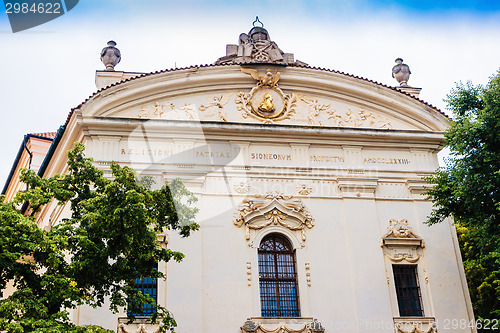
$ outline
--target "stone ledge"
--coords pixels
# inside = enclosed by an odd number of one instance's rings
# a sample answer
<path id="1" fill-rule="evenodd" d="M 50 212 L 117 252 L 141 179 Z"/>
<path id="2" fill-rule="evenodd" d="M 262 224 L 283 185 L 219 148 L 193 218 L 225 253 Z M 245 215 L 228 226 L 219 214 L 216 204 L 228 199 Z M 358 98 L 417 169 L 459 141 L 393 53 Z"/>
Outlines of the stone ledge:
<path id="1" fill-rule="evenodd" d="M 118 322 L 117 333 L 159 333 L 161 328 L 164 325 L 161 323 L 152 324 L 149 317 L 137 317 L 132 323 L 128 324 L 128 318 L 124 317 L 119 317 Z"/>
<path id="2" fill-rule="evenodd" d="M 305 333 L 323 333 L 325 329 L 318 320 L 311 317 L 300 317 L 288 318 L 282 317 L 278 318 L 260 317 L 252 317 L 247 319 L 247 320 L 240 329 L 242 333 L 275 333 L 282 332 Z"/>
<path id="3" fill-rule="evenodd" d="M 394 329 L 395 333 L 437 333 L 437 326 L 436 321 L 434 317 L 394 317 Z"/>

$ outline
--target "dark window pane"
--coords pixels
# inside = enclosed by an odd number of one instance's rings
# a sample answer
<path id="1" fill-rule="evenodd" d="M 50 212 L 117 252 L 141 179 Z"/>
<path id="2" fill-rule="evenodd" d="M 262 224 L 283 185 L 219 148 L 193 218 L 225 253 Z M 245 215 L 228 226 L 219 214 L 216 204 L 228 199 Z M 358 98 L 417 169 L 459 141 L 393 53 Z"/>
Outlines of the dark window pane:
<path id="1" fill-rule="evenodd" d="M 141 279 L 136 279 L 135 284 L 135 288 L 141 291 L 144 295 L 148 295 L 154 299 L 155 303 L 157 302 L 157 280 L 152 278 L 145 278 Z M 141 304 L 142 311 L 138 313 L 133 313 L 134 316 L 151 316 L 154 312 L 154 306 L 147 304 Z"/>
<path id="2" fill-rule="evenodd" d="M 295 267 L 295 254 L 288 240 L 280 235 L 273 234 L 268 236 L 262 241 L 258 251 L 259 257 L 259 278 L 261 301 L 261 315 L 264 317 L 296 317 L 300 316 L 298 304 L 297 281 Z"/>
<path id="3" fill-rule="evenodd" d="M 393 265 L 394 278 L 399 309 L 400 316 L 423 316 L 423 312 L 421 302 L 421 296 L 418 282 L 417 269 L 417 265 Z"/>

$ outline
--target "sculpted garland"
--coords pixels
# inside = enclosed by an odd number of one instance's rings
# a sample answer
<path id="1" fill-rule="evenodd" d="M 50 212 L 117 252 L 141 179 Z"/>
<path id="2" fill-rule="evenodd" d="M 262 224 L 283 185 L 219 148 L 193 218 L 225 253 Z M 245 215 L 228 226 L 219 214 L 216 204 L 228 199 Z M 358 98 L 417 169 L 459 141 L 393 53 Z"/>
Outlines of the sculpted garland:
<path id="1" fill-rule="evenodd" d="M 329 104 L 323 103 L 317 98 L 298 93 L 284 94 L 278 85 L 281 75 L 277 70 L 272 71 L 268 68 L 265 74 L 260 74 L 256 69 L 240 67 L 242 72 L 249 75 L 257 81 L 255 86 L 247 93 L 240 91 L 236 93 L 232 92 L 208 97 L 206 103 L 200 104 L 185 101 L 179 106 L 171 102 L 155 102 L 151 105 L 143 105 L 136 115 L 137 118 L 152 119 L 203 120 L 219 121 L 223 122 L 244 120 L 250 118 L 257 120 L 265 124 L 273 124 L 289 120 L 284 123 L 317 126 L 394 129 L 394 127 L 387 118 L 361 108 L 356 111 L 349 107 L 344 111 L 338 111 Z M 230 105 L 235 105 L 239 115 L 234 113 Z"/>
<path id="2" fill-rule="evenodd" d="M 242 333 L 323 333 L 325 329 L 320 322 L 316 319 L 314 319 L 310 322 L 305 322 L 300 324 L 290 325 L 285 324 L 287 323 L 271 324 L 265 324 L 252 320 L 250 317 L 243 325 L 240 329 Z"/>

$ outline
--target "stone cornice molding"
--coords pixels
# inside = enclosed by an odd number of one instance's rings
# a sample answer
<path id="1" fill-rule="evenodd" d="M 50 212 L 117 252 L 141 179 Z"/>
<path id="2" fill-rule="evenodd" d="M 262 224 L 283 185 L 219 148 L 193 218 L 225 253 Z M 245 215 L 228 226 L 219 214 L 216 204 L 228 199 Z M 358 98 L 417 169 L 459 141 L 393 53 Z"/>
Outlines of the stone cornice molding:
<path id="1" fill-rule="evenodd" d="M 417 195 L 422 195 L 426 192 L 427 188 L 429 188 L 433 187 L 433 184 L 431 184 L 422 179 L 410 179 L 406 181 L 406 184 L 411 193 Z M 424 198 L 423 195 L 422 198 Z"/>
<path id="2" fill-rule="evenodd" d="M 362 193 L 369 194 L 373 195 L 377 187 L 378 183 L 378 178 L 359 178 L 355 177 L 343 178 L 337 178 L 339 188 L 342 193 L 354 193 L 358 196 L 361 196 Z"/>
<path id="3" fill-rule="evenodd" d="M 253 142 L 267 142 L 271 139 L 287 137 L 287 142 L 303 143 L 306 139 L 309 144 L 319 143 L 325 146 L 325 137 L 337 140 L 334 145 L 352 144 L 362 142 L 366 148 L 373 145 L 386 145 L 389 140 L 392 147 L 408 148 L 408 141 L 412 140 L 412 144 L 434 150 L 442 150 L 443 133 L 438 132 L 407 130 L 388 130 L 356 128 L 320 127 L 311 132 L 311 127 L 307 126 L 280 125 L 276 126 L 254 123 L 237 123 L 206 121 L 202 123 L 183 120 L 169 120 L 114 118 L 86 117 L 81 120 L 81 126 L 85 126 L 89 134 L 96 135 L 103 133 L 109 133 L 113 135 L 121 135 L 127 137 L 133 131 L 143 126 L 147 128 L 148 137 L 161 139 L 174 134 L 178 137 L 195 138 L 203 139 L 209 137 L 224 139 L 234 141 L 241 139 L 241 132 L 246 131 L 248 136 L 243 140 L 247 142 L 251 136 Z"/>

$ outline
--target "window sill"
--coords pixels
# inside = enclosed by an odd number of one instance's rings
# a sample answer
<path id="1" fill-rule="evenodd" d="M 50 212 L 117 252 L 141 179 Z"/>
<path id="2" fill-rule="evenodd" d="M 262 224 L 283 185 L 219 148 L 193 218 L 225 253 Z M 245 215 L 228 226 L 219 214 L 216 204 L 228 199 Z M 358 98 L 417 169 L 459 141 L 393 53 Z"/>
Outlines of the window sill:
<path id="1" fill-rule="evenodd" d="M 319 321 L 310 317 L 251 317 L 245 322 L 241 328 L 241 333 L 254 333 L 277 332 L 312 333 L 320 333 L 324 332 L 324 328 Z"/>
<path id="2" fill-rule="evenodd" d="M 132 323 L 128 324 L 128 317 L 122 317 L 118 318 L 118 322 L 117 333 L 158 333 L 159 329 L 163 325 L 160 323 L 153 324 L 149 322 L 150 317 L 140 316 L 136 316 L 135 320 Z"/>
<path id="3" fill-rule="evenodd" d="M 395 333 L 407 333 L 414 332 L 416 327 L 416 332 L 423 333 L 433 333 L 437 332 L 437 325 L 434 317 L 394 317 L 394 325 Z"/>

